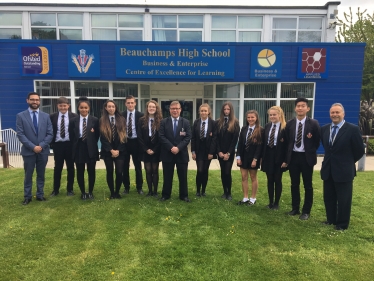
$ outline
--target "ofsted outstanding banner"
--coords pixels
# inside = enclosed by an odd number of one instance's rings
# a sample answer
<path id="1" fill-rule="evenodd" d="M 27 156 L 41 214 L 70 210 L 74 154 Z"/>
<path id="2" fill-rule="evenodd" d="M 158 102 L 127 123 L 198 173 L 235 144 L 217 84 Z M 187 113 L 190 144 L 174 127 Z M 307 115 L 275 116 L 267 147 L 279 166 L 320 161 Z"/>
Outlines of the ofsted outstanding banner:
<path id="1" fill-rule="evenodd" d="M 235 50 L 234 46 L 227 47 L 217 46 L 190 46 L 186 47 L 180 46 L 159 46 L 125 45 L 116 45 L 116 78 L 153 78 L 172 79 L 176 78 L 181 79 L 230 79 L 234 78 Z"/>

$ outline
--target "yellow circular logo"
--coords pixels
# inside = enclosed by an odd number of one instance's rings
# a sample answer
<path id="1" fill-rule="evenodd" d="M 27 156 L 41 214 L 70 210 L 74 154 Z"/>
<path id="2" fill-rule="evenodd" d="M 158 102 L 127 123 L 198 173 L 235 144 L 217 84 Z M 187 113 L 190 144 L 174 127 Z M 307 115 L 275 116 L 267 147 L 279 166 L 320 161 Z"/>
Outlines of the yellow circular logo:
<path id="1" fill-rule="evenodd" d="M 257 58 L 258 60 L 259 65 L 265 68 L 267 68 L 273 66 L 276 61 L 276 56 L 274 52 L 272 50 L 268 49 L 264 49 L 260 51 Z"/>

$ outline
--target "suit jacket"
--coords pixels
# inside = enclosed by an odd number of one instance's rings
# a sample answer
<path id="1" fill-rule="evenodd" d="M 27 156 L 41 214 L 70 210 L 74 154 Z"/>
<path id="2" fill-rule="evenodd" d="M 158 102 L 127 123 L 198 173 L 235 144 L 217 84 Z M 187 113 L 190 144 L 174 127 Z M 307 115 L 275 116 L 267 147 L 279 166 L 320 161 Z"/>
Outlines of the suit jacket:
<path id="1" fill-rule="evenodd" d="M 261 170 L 266 172 L 268 170 L 268 166 L 271 165 L 275 164 L 281 166 L 282 163 L 287 161 L 286 160 L 287 142 L 286 143 L 285 129 L 283 130 L 282 131 L 279 125 L 275 150 L 275 163 L 268 163 L 264 162 L 265 156 L 269 148 L 267 144 L 268 144 L 269 139 L 269 135 L 272 128 L 272 124 L 271 122 L 265 125 L 264 136 L 264 142 L 262 155 Z"/>
<path id="2" fill-rule="evenodd" d="M 254 142 L 254 138 L 252 137 L 249 147 L 248 151 L 245 150 L 246 138 L 247 140 L 248 125 L 242 127 L 239 137 L 239 142 L 238 144 L 236 156 L 241 156 L 241 158 L 244 154 L 248 154 L 248 159 L 256 158 L 259 162 L 262 156 L 262 153 L 264 141 L 264 130 L 261 126 L 260 128 L 262 143 Z"/>
<path id="3" fill-rule="evenodd" d="M 136 110 L 135 109 L 135 114 L 134 114 L 135 116 L 133 120 L 133 123 L 134 121 L 136 132 L 138 129 L 138 124 L 139 120 L 143 115 L 144 117 L 144 113 L 140 112 Z M 127 110 L 126 110 L 122 112 L 122 114 L 126 121 L 126 128 L 127 126 Z"/>
<path id="4" fill-rule="evenodd" d="M 21 151 L 21 156 L 30 156 L 36 153 L 32 150 L 37 146 L 41 146 L 43 149 L 41 153 L 44 154 L 49 154 L 49 145 L 51 142 L 53 137 L 53 133 L 52 124 L 48 114 L 39 110 L 38 123 L 38 134 L 36 134 L 32 119 L 28 110 L 18 113 L 16 117 L 16 128 L 17 136 L 19 140 L 22 144 Z"/>
<path id="5" fill-rule="evenodd" d="M 317 120 L 306 117 L 304 128 L 304 135 L 302 136 L 304 145 L 306 159 L 309 166 L 314 166 L 317 162 L 317 150 L 320 144 L 320 128 L 319 124 Z M 288 121 L 285 129 L 285 133 L 286 139 L 288 146 L 286 158 L 286 163 L 290 165 L 293 150 L 295 142 L 296 126 L 296 117 Z"/>
<path id="6" fill-rule="evenodd" d="M 189 163 L 189 157 L 187 147 L 191 139 L 191 130 L 189 121 L 183 117 L 179 117 L 178 125 L 176 135 L 174 138 L 173 126 L 173 122 L 171 117 L 167 117 L 162 120 L 160 125 L 159 136 L 161 144 L 161 161 L 166 162 L 172 162 L 175 155 L 171 152 L 171 148 L 175 146 L 179 148 L 179 152 L 176 156 L 176 163 Z"/>
<path id="7" fill-rule="evenodd" d="M 208 118 L 208 126 L 206 136 L 206 152 L 207 150 L 209 155 L 210 154 L 214 155 L 216 152 L 216 122 L 214 121 L 210 118 Z M 200 141 L 200 140 L 201 118 L 195 120 L 193 126 L 192 130 L 191 147 L 191 151 L 197 152 L 199 151 Z"/>
<path id="8" fill-rule="evenodd" d="M 352 181 L 356 175 L 356 170 L 355 163 L 364 155 L 364 146 L 359 128 L 351 123 L 345 122 L 336 135 L 335 140 L 331 147 L 329 143 L 330 135 L 330 128 L 331 124 L 324 125 L 321 130 L 321 138 L 322 144 L 325 150 L 325 153 L 320 173 L 322 180 L 327 180 L 331 175 L 334 182 L 348 182 Z"/>
<path id="9" fill-rule="evenodd" d="M 216 122 L 217 134 L 216 143 L 216 147 L 217 155 L 220 151 L 221 152 L 225 154 L 227 152 L 234 156 L 236 144 L 237 145 L 239 133 L 240 129 L 239 122 L 235 122 L 234 130 L 233 132 L 229 132 L 228 130 L 219 129 L 218 123 L 219 121 L 218 119 Z"/>
<path id="10" fill-rule="evenodd" d="M 143 118 L 140 118 L 138 122 L 137 131 L 138 141 L 142 151 L 144 152 L 145 154 L 148 149 L 152 149 L 153 150 L 155 154 L 159 153 L 161 148 L 161 145 L 159 137 L 159 131 L 155 130 L 155 136 L 154 141 L 152 144 L 149 137 L 149 126 L 147 125 L 145 129 L 143 126 Z"/>
<path id="11" fill-rule="evenodd" d="M 103 156 L 107 155 L 111 156 L 111 154 L 110 150 L 118 150 L 118 151 L 126 153 L 126 143 L 121 143 L 119 137 L 117 133 L 114 141 L 110 141 L 105 137 L 101 134 L 100 133 L 101 149 L 101 156 Z"/>
<path id="12" fill-rule="evenodd" d="M 99 122 L 98 118 L 94 117 L 95 116 L 88 115 L 87 122 L 87 136 L 86 140 L 89 154 L 89 158 L 95 159 L 99 159 L 98 140 L 100 135 L 99 128 Z M 79 127 L 80 123 L 80 116 L 78 116 L 69 121 L 69 136 L 72 143 L 73 159 L 75 158 L 75 154 L 77 149 L 78 142 L 80 137 Z"/>
<path id="13" fill-rule="evenodd" d="M 52 123 L 53 131 L 53 138 L 51 143 L 50 145 L 52 149 L 55 142 L 56 136 L 58 128 L 58 123 L 57 125 L 58 120 L 59 112 L 58 112 L 51 114 L 50 117 Z M 78 116 L 76 113 L 68 112 L 69 123 L 70 125 L 70 120 Z"/>

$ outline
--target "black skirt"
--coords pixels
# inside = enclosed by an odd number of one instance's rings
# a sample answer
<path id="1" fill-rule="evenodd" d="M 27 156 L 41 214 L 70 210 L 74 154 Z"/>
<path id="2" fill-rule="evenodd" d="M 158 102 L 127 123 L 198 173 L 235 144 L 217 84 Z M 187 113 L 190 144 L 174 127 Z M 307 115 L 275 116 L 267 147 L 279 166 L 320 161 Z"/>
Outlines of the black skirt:
<path id="1" fill-rule="evenodd" d="M 244 169 L 248 169 L 255 170 L 259 169 L 260 165 L 260 159 L 256 162 L 256 166 L 255 167 L 251 167 L 252 161 L 253 161 L 253 157 L 250 157 L 250 154 L 246 151 L 244 149 L 244 154 L 240 156 L 242 163 L 242 165 L 240 167 Z"/>
<path id="2" fill-rule="evenodd" d="M 195 151 L 196 156 L 196 160 L 199 161 L 204 160 L 208 160 L 208 149 L 206 147 L 206 138 L 204 138 L 197 141 L 201 142 L 199 143 L 199 147 L 198 151 Z"/>
<path id="3" fill-rule="evenodd" d="M 82 141 L 81 137 L 78 141 L 77 147 L 75 155 L 75 160 L 74 158 L 75 163 L 92 163 L 97 161 L 97 159 L 95 158 L 90 158 L 89 155 L 88 149 L 87 142 Z"/>
<path id="4" fill-rule="evenodd" d="M 154 155 L 149 155 L 148 153 L 143 151 L 142 153 L 141 160 L 146 163 L 157 163 L 161 161 L 160 158 L 160 149 L 159 151 L 153 154 Z M 153 149 L 156 145 L 156 144 L 151 142 L 151 137 L 149 137 L 149 141 L 150 145 L 149 149 L 153 150 Z"/>

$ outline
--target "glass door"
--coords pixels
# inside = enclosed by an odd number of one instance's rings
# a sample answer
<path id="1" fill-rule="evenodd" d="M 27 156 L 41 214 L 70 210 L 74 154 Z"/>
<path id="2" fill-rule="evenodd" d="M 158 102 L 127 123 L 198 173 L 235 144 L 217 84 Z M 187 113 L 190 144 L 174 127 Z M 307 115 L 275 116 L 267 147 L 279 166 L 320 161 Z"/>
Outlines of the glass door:
<path id="1" fill-rule="evenodd" d="M 179 101 L 181 105 L 181 114 L 180 116 L 188 120 L 189 120 L 191 127 L 192 127 L 194 119 L 194 102 L 191 98 L 191 100 L 179 100 Z M 163 116 L 163 118 L 169 117 L 170 116 L 170 112 L 169 108 L 172 101 L 173 100 L 160 99 L 160 104 Z"/>

